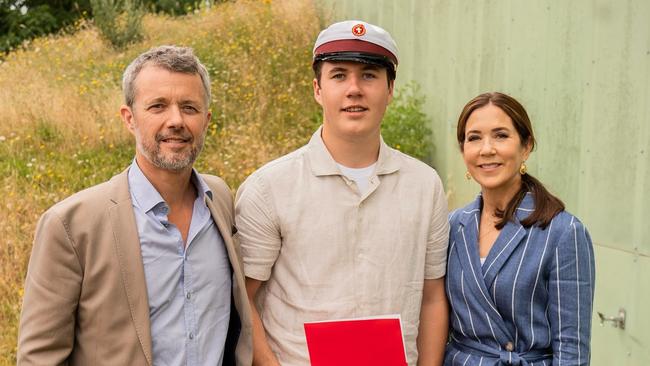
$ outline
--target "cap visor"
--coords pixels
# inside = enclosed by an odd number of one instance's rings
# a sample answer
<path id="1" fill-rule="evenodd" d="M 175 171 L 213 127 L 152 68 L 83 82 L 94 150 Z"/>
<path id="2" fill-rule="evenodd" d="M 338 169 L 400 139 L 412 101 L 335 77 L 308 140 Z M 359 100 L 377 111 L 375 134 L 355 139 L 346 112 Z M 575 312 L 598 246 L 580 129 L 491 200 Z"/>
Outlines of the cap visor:
<path id="1" fill-rule="evenodd" d="M 393 69 L 394 65 L 387 57 L 378 55 L 377 56 L 365 54 L 351 53 L 342 53 L 333 53 L 317 55 L 314 59 L 314 63 L 321 61 L 336 62 L 355 62 L 379 66 Z"/>

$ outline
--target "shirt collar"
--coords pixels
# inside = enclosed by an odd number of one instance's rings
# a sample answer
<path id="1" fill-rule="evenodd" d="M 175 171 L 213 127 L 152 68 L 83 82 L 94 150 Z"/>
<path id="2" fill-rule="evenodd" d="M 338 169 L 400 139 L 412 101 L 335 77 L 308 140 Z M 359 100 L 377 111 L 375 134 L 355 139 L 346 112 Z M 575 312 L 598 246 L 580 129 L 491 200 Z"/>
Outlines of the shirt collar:
<path id="1" fill-rule="evenodd" d="M 535 209 L 534 201 L 534 197 L 532 192 L 527 192 L 524 196 L 517 209 L 515 213 L 516 218 L 520 222 L 527 218 Z"/>
<path id="2" fill-rule="evenodd" d="M 322 127 L 321 125 L 312 136 L 307 146 L 307 155 L 310 162 L 312 173 L 317 176 L 336 175 L 341 175 L 340 170 L 325 145 L 321 136 Z M 386 144 L 380 136 L 380 146 L 378 159 L 376 163 L 376 175 L 390 174 L 400 169 L 400 162 L 396 152 Z"/>
<path id="3" fill-rule="evenodd" d="M 146 212 L 148 212 L 161 203 L 165 203 L 163 198 L 147 178 L 139 167 L 136 160 L 134 159 L 129 169 L 128 178 L 129 187 L 132 197 L 140 208 Z M 195 169 L 192 168 L 191 181 L 197 189 L 198 195 L 202 202 L 207 197 L 212 200 L 212 193 L 208 186 Z"/>

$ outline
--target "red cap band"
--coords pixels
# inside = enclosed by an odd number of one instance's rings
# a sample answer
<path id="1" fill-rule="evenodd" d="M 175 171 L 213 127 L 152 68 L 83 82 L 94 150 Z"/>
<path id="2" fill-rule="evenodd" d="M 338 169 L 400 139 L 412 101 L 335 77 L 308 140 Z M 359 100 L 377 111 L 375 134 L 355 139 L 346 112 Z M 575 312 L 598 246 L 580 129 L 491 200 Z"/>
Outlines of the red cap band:
<path id="1" fill-rule="evenodd" d="M 387 57 L 397 66 L 397 59 L 395 55 L 386 49 L 376 44 L 361 40 L 349 39 L 338 40 L 325 43 L 321 45 L 315 50 L 314 55 L 336 52 L 359 52 L 379 55 Z"/>

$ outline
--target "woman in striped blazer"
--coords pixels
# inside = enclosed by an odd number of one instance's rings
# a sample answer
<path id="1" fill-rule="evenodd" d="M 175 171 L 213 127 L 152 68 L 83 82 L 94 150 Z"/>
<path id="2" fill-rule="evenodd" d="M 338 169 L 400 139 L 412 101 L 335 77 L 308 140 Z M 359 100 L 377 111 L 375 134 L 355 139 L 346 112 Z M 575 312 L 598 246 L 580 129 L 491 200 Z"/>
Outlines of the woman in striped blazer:
<path id="1" fill-rule="evenodd" d="M 527 173 L 525 162 L 535 144 L 531 123 L 525 109 L 512 97 L 499 93 L 485 93 L 471 100 L 464 108 L 458 120 L 457 138 L 468 171 L 467 178 L 476 180 L 481 186 L 481 194 L 468 205 L 450 214 L 450 240 L 447 277 L 447 293 L 451 307 L 451 333 L 445 356 L 444 365 L 501 365 L 550 366 L 588 365 L 590 360 L 590 336 L 594 281 L 594 260 L 591 239 L 583 224 L 574 216 L 565 211 L 563 203 L 547 191 L 539 181 Z"/>

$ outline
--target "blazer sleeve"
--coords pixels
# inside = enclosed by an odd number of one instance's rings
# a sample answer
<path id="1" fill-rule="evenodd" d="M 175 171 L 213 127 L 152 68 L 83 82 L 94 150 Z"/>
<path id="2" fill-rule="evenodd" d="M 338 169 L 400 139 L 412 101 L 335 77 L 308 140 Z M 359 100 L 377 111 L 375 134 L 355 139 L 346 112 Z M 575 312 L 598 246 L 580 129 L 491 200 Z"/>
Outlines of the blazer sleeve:
<path id="1" fill-rule="evenodd" d="M 22 310 L 20 318 L 17 357 L 17 365 L 59 365 L 66 364 L 74 343 L 75 318 L 83 275 L 83 272 L 67 228 L 59 216 L 51 210 L 44 214 L 38 223 L 27 273 Z"/>
<path id="2" fill-rule="evenodd" d="M 591 320 L 593 304 L 595 273 L 592 242 L 586 228 L 573 216 L 571 222 L 563 231 L 551 259 L 551 268 L 549 282 L 549 316 L 551 324 L 551 335 L 553 354 L 553 365 L 589 365 L 590 359 L 590 346 Z"/>

